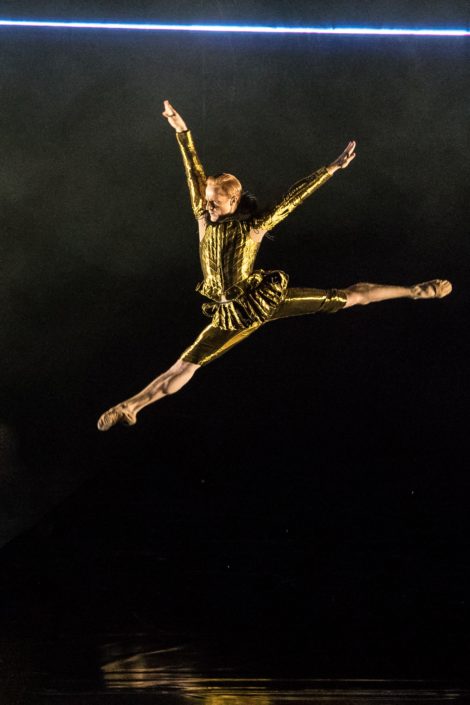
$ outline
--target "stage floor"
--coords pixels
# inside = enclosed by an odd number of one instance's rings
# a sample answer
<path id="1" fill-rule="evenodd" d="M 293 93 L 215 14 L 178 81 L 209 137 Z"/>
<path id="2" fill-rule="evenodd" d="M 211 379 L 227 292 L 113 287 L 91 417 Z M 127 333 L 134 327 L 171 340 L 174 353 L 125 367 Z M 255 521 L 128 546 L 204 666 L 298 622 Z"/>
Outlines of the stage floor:
<path id="1" fill-rule="evenodd" d="M 255 647 L 249 642 L 243 644 L 238 633 L 235 643 L 230 643 L 230 635 L 225 635 L 228 640 L 221 644 L 213 635 L 205 638 L 165 632 L 158 635 L 142 634 L 111 634 L 72 636 L 46 640 L 33 638 L 5 639 L 0 642 L 1 705 L 77 705 L 90 704 L 136 705 L 141 702 L 174 705 L 186 703 L 203 703 L 207 705 L 279 705 L 283 703 L 324 703 L 330 705 L 365 705 L 378 703 L 382 705 L 469 702 L 470 691 L 449 682 L 428 680 L 308 678 L 309 663 L 307 653 L 297 660 L 289 650 L 289 643 L 278 643 L 274 649 L 272 641 L 268 639 L 262 651 L 262 638 Z M 315 672 L 315 663 L 310 663 L 311 672 Z"/>

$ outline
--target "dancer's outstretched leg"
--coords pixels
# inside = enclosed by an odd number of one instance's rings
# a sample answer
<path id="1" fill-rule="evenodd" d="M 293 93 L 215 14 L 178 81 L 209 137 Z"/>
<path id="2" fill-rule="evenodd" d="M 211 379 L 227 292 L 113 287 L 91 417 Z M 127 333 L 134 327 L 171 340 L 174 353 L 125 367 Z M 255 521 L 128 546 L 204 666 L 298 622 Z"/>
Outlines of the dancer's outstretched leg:
<path id="1" fill-rule="evenodd" d="M 370 303 L 399 298 L 423 299 L 442 298 L 450 294 L 452 290 L 452 286 L 450 282 L 446 280 L 435 279 L 408 287 L 367 283 L 361 282 L 346 288 L 347 298 L 345 308 L 355 305 L 366 305 Z"/>
<path id="2" fill-rule="evenodd" d="M 106 431 L 117 423 L 122 423 L 126 425 L 134 425 L 139 411 L 145 407 L 165 397 L 178 391 L 189 382 L 195 373 L 200 367 L 209 363 L 245 339 L 258 329 L 261 324 L 255 324 L 247 329 L 232 331 L 223 330 L 210 325 L 205 328 L 198 337 L 182 354 L 175 364 L 157 377 L 148 385 L 135 395 L 105 412 L 98 421 L 98 430 Z"/>
<path id="3" fill-rule="evenodd" d="M 136 423 L 137 413 L 146 406 L 155 402 L 163 397 L 178 391 L 187 383 L 201 366 L 178 358 L 175 364 L 155 379 L 142 390 L 132 397 L 105 412 L 98 421 L 98 429 L 104 432 L 117 423 L 122 423 L 126 425 L 132 425 Z"/>

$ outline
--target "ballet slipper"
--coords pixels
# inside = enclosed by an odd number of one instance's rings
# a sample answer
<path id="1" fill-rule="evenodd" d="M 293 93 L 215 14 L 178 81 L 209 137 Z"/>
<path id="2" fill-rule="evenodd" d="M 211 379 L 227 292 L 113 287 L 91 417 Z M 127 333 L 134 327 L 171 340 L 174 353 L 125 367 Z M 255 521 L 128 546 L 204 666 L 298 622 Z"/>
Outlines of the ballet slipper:
<path id="1" fill-rule="evenodd" d="M 443 298 L 451 293 L 452 289 L 452 284 L 447 280 L 436 279 L 417 284 L 411 287 L 412 293 L 411 299 Z"/>
<path id="2" fill-rule="evenodd" d="M 113 426 L 119 423 L 130 427 L 136 423 L 136 415 L 129 411 L 124 404 L 120 404 L 111 408 L 102 414 L 98 421 L 97 426 L 100 431 L 107 431 Z"/>

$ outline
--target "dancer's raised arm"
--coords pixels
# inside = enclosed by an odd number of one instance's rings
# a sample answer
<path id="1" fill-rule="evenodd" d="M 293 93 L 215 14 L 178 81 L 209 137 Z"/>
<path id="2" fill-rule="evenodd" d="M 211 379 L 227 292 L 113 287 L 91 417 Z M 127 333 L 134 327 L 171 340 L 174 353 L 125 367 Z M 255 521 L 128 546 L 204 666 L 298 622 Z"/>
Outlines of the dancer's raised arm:
<path id="1" fill-rule="evenodd" d="M 278 203 L 266 213 L 255 220 L 252 230 L 256 240 L 260 238 L 284 219 L 296 208 L 311 195 L 321 186 L 339 169 L 346 168 L 355 157 L 355 149 L 356 143 L 352 140 L 339 157 L 328 166 L 319 169 L 310 175 L 295 183 Z"/>
<path id="2" fill-rule="evenodd" d="M 164 100 L 164 110 L 162 114 L 168 121 L 171 127 L 175 129 L 178 143 L 181 151 L 189 189 L 192 209 L 195 217 L 198 221 L 203 219 L 205 214 L 205 198 L 206 176 L 192 139 L 192 136 L 183 119 L 171 105 L 168 100 Z"/>

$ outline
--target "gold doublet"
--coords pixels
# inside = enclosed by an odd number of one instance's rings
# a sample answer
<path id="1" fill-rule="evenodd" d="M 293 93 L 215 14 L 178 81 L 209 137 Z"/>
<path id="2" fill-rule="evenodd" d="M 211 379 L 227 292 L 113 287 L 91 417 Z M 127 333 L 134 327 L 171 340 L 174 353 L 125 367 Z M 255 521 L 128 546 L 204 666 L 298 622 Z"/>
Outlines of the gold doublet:
<path id="1" fill-rule="evenodd" d="M 195 289 L 213 302 L 202 305 L 203 313 L 212 319 L 213 325 L 224 330 L 240 330 L 266 321 L 285 298 L 288 284 L 288 275 L 280 270 L 267 271 L 254 269 L 255 260 L 260 246 L 250 235 L 251 230 L 267 231 L 273 228 L 318 188 L 330 178 L 325 167 L 295 184 L 273 209 L 259 217 L 239 218 L 236 214 L 220 219 L 215 223 L 207 223 L 204 236 L 200 244 L 200 260 L 204 278 Z M 206 177 L 189 131 L 176 133 L 185 168 L 194 216 L 198 220 L 206 217 L 204 194 Z"/>
<path id="2" fill-rule="evenodd" d="M 194 216 L 199 221 L 206 221 L 204 234 L 200 242 L 200 260 L 204 279 L 196 286 L 196 290 L 211 301 L 202 305 L 203 313 L 211 319 L 211 325 L 206 328 L 192 346 L 183 353 L 182 359 L 204 365 L 221 354 L 248 335 L 268 320 L 294 315 L 301 315 L 318 311 L 333 312 L 343 307 L 346 301 L 346 293 L 337 290 L 299 289 L 288 289 L 288 275 L 280 270 L 265 271 L 254 267 L 260 244 L 251 237 L 250 231 L 267 232 L 277 225 L 302 202 L 331 177 L 328 171 L 323 167 L 295 184 L 273 209 L 259 216 L 245 216 L 235 213 L 213 223 L 208 221 L 205 206 L 206 177 L 189 131 L 177 133 L 177 138 L 183 159 Z"/>
<path id="3" fill-rule="evenodd" d="M 256 256 L 260 245 L 249 236 L 250 222 L 231 219 L 207 225 L 205 234 L 200 244 L 200 257 L 204 280 L 197 285 L 196 291 L 213 301 L 202 305 L 202 309 L 204 314 L 212 319 L 213 325 L 224 330 L 238 330 L 250 327 L 254 323 L 262 323 L 272 314 L 285 297 L 289 277 L 280 270 L 266 272 L 262 270 L 253 271 Z"/>

